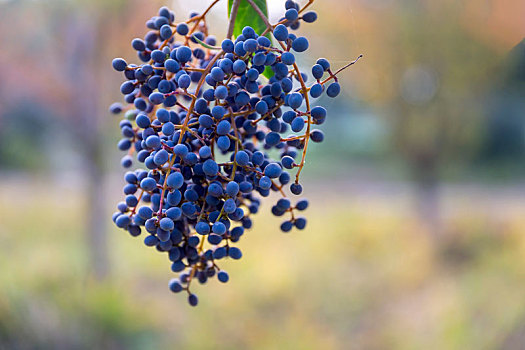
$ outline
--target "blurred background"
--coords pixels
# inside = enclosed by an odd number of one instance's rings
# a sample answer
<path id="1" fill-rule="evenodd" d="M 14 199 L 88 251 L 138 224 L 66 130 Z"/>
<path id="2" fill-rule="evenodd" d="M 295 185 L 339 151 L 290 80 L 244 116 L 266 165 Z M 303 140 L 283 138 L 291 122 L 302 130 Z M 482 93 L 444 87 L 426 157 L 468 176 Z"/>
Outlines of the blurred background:
<path id="1" fill-rule="evenodd" d="M 166 286 L 172 274 L 166 258 L 112 225 L 111 215 L 117 202 L 122 199 L 123 171 L 120 166 L 118 118 L 106 111 L 111 102 L 121 101 L 119 90 L 121 75 L 111 69 L 113 56 L 137 62 L 129 41 L 147 32 L 143 23 L 165 4 L 174 9 L 180 21 L 192 10 L 203 11 L 209 1 L 111 0 L 0 0 L 0 301 L 0 349 L 162 349 L 523 349 L 525 342 L 525 116 L 525 3 L 520 0 L 318 0 L 313 7 L 320 15 L 315 25 L 302 25 L 298 32 L 311 38 L 309 54 L 300 56 L 300 66 L 309 71 L 318 56 L 328 57 L 336 68 L 364 53 L 362 61 L 340 74 L 344 93 L 339 98 L 317 101 L 327 106 L 330 115 L 324 126 L 326 142 L 311 148 L 304 173 L 305 195 L 311 200 L 306 230 L 283 235 L 278 228 L 281 220 L 270 215 L 268 202 L 255 219 L 254 228 L 239 242 L 245 257 L 239 262 L 224 262 L 231 281 L 225 286 L 214 280 L 196 290 L 201 304 L 192 309 L 183 296 L 174 296 Z M 211 13 L 211 29 L 220 40 L 225 36 L 226 0 Z M 285 0 L 268 0 L 272 21 L 280 19 Z"/>

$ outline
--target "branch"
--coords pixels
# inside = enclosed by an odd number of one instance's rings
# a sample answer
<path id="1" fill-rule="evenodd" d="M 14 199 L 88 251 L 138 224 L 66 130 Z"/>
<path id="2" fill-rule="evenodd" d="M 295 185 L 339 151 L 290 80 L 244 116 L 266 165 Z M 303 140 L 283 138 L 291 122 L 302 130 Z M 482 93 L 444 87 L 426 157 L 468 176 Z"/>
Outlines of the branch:
<path id="1" fill-rule="evenodd" d="M 240 0 L 234 0 L 232 6 L 230 16 L 229 24 L 227 34 L 227 38 L 230 40 L 233 34 L 235 22 L 238 10 L 239 4 L 240 4 Z"/>

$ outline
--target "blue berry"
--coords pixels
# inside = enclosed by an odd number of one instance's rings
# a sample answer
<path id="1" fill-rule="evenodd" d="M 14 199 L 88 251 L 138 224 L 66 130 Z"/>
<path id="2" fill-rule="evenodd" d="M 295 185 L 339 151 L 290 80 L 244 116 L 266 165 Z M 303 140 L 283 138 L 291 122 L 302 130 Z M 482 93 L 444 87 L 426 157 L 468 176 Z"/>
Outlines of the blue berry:
<path id="1" fill-rule="evenodd" d="M 230 198 L 226 200 L 223 206 L 225 212 L 229 214 L 233 213 L 237 208 L 234 200 Z"/>
<path id="2" fill-rule="evenodd" d="M 222 240 L 222 236 L 215 234 L 210 234 L 208 237 L 208 242 L 213 245 L 218 245 Z"/>
<path id="3" fill-rule="evenodd" d="M 145 246 L 154 246 L 158 244 L 159 242 L 158 238 L 156 236 L 150 235 L 144 239 Z"/>
<path id="4" fill-rule="evenodd" d="M 275 163 L 270 163 L 265 167 L 264 172 L 265 175 L 271 178 L 277 178 L 281 174 L 282 170 L 279 164 Z"/>
<path id="5" fill-rule="evenodd" d="M 240 259 L 242 257 L 242 253 L 240 249 L 236 247 L 230 247 L 228 253 L 228 255 L 232 258 L 236 260 Z"/>
<path id="6" fill-rule="evenodd" d="M 292 121 L 291 126 L 292 131 L 296 132 L 300 132 L 304 127 L 305 123 L 304 119 L 301 117 L 297 117 Z"/>
<path id="7" fill-rule="evenodd" d="M 339 83 L 335 82 L 333 82 L 328 86 L 327 91 L 326 90 L 328 96 L 333 98 L 337 96 L 340 92 L 340 87 Z"/>
<path id="8" fill-rule="evenodd" d="M 296 208 L 301 211 L 307 209 L 307 208 L 309 204 L 308 200 L 304 199 L 299 201 L 296 203 Z"/>
<path id="9" fill-rule="evenodd" d="M 324 89 L 322 85 L 318 83 L 316 84 L 314 84 L 310 89 L 310 94 L 313 98 L 317 98 L 321 96 Z"/>
<path id="10" fill-rule="evenodd" d="M 153 190 L 156 189 L 157 184 L 155 180 L 152 178 L 148 178 L 150 177 L 143 179 L 140 184 L 140 186 L 143 190 L 148 191 L 148 192 Z"/>
<path id="11" fill-rule="evenodd" d="M 281 159 L 281 162 L 284 168 L 288 169 L 292 169 L 294 165 L 294 160 L 293 158 L 289 156 L 286 156 Z"/>
<path id="12" fill-rule="evenodd" d="M 120 58 L 116 58 L 112 61 L 112 65 L 115 70 L 119 71 L 123 71 L 126 69 L 127 65 L 126 61 L 124 59 Z"/>
<path id="13" fill-rule="evenodd" d="M 162 63 L 166 60 L 166 55 L 163 51 L 159 50 L 155 50 L 151 52 L 151 57 L 155 62 Z"/>
<path id="14" fill-rule="evenodd" d="M 159 227 L 164 230 L 166 231 L 170 231 L 173 230 L 174 226 L 174 222 L 170 218 L 164 217 L 166 218 L 162 218 L 159 222 Z"/>
<path id="15" fill-rule="evenodd" d="M 219 67 L 215 67 L 211 70 L 210 74 L 212 78 L 216 81 L 221 81 L 224 79 L 225 75 L 224 71 L 220 68 Z"/>
<path id="16" fill-rule="evenodd" d="M 320 130 L 314 130 L 310 133 L 310 137 L 313 142 L 319 143 L 323 141 L 324 139 L 324 135 L 322 131 Z"/>
<path id="17" fill-rule="evenodd" d="M 285 18 L 289 21 L 295 21 L 298 17 L 299 16 L 298 11 L 294 8 L 290 9 L 288 9 L 285 13 Z"/>
<path id="18" fill-rule="evenodd" d="M 225 135 L 229 133 L 231 128 L 231 126 L 230 122 L 226 120 L 223 120 L 217 124 L 217 134 L 220 135 Z"/>
<path id="19" fill-rule="evenodd" d="M 281 56 L 281 59 L 284 64 L 289 65 L 293 65 L 295 62 L 295 57 L 292 53 L 288 52 L 284 52 Z"/>
<path id="20" fill-rule="evenodd" d="M 179 77 L 177 82 L 179 87 L 183 89 L 187 89 L 190 86 L 191 82 L 191 78 L 189 75 L 185 74 L 184 74 Z"/>
<path id="21" fill-rule="evenodd" d="M 329 61 L 323 58 L 321 58 L 317 60 L 316 64 L 318 64 L 322 66 L 325 71 L 329 70 L 330 69 L 330 65 Z"/>
<path id="22" fill-rule="evenodd" d="M 198 233 L 202 235 L 206 235 L 210 233 L 210 227 L 208 223 L 203 221 L 201 221 L 197 223 L 195 227 L 197 233 Z"/>
<path id="23" fill-rule="evenodd" d="M 248 165 L 249 161 L 249 157 L 247 153 L 244 151 L 239 151 L 236 155 L 235 160 L 240 166 L 244 166 Z"/>
<path id="24" fill-rule="evenodd" d="M 284 221 L 281 225 L 280 227 L 283 232 L 289 232 L 293 227 L 293 223 L 290 221 Z"/>
<path id="25" fill-rule="evenodd" d="M 169 289 L 174 293 L 178 293 L 182 291 L 183 289 L 183 288 L 179 280 L 177 279 L 172 279 L 169 284 Z"/>
<path id="26" fill-rule="evenodd" d="M 221 235 L 225 233 L 226 231 L 226 226 L 221 222 L 215 222 L 212 227 L 212 231 L 216 234 Z"/>
<path id="27" fill-rule="evenodd" d="M 214 96 L 218 99 L 225 99 L 228 95 L 228 91 L 227 87 L 223 86 L 218 86 L 215 90 Z"/>
<path id="28" fill-rule="evenodd" d="M 226 52 L 228 53 L 232 53 L 234 49 L 234 45 L 233 41 L 229 39 L 225 39 L 221 44 L 221 48 Z"/>
<path id="29" fill-rule="evenodd" d="M 324 70 L 323 66 L 319 64 L 315 64 L 312 68 L 312 75 L 313 75 L 315 79 L 321 79 L 323 75 L 325 70 Z"/>
<path id="30" fill-rule="evenodd" d="M 308 40 L 304 37 L 297 37 L 292 43 L 292 49 L 298 52 L 303 52 L 307 50 L 309 46 Z"/>
<path id="31" fill-rule="evenodd" d="M 300 107 L 303 101 L 303 97 L 302 94 L 298 93 L 291 93 L 288 97 L 288 104 L 291 108 L 296 109 Z"/>
<path id="32" fill-rule="evenodd" d="M 232 181 L 231 181 L 227 184 L 226 189 L 226 193 L 231 197 L 235 197 L 239 191 L 239 186 L 236 182 Z"/>
<path id="33" fill-rule="evenodd" d="M 229 275 L 224 271 L 219 271 L 217 275 L 218 280 L 223 283 L 224 283 L 228 282 L 229 278 Z"/>
<path id="34" fill-rule="evenodd" d="M 209 159 L 205 161 L 202 168 L 205 174 L 209 176 L 215 176 L 219 170 L 218 167 L 217 163 L 213 160 L 211 159 Z"/>
<path id="35" fill-rule="evenodd" d="M 167 24 L 164 24 L 160 29 L 160 37 L 164 40 L 165 40 L 169 39 L 172 35 L 172 31 L 171 27 Z"/>
<path id="36" fill-rule="evenodd" d="M 318 16 L 317 17 L 317 13 L 314 11 L 310 11 L 303 14 L 302 18 L 305 22 L 310 23 L 312 23 L 316 21 Z"/>
<path id="37" fill-rule="evenodd" d="M 272 184 L 272 180 L 267 176 L 262 176 L 260 180 L 259 181 L 259 187 L 265 190 L 267 190 L 271 188 Z"/>
<path id="38" fill-rule="evenodd" d="M 146 48 L 145 44 L 143 40 L 139 38 L 134 38 L 136 39 L 133 39 L 131 44 L 132 44 L 133 49 L 134 49 L 137 51 L 145 51 L 146 49 Z"/>
<path id="39" fill-rule="evenodd" d="M 164 102 L 165 99 L 163 94 L 159 92 L 153 92 L 149 97 L 150 102 L 155 105 L 158 105 Z"/>
<path id="40" fill-rule="evenodd" d="M 176 49 L 176 59 L 180 62 L 184 63 L 190 61 L 191 59 L 192 54 L 192 50 L 189 47 L 185 46 L 181 46 Z"/>
<path id="41" fill-rule="evenodd" d="M 198 302 L 198 297 L 194 294 L 190 294 L 188 297 L 188 303 L 192 306 L 197 306 Z"/>
<path id="42" fill-rule="evenodd" d="M 311 115 L 314 120 L 326 118 L 327 112 L 325 108 L 321 106 L 317 106 L 311 109 Z"/>
<path id="43" fill-rule="evenodd" d="M 187 24 L 185 23 L 181 23 L 177 25 L 176 29 L 177 33 L 184 36 L 188 34 L 189 32 L 189 28 Z"/>
<path id="44" fill-rule="evenodd" d="M 173 149 L 173 153 L 178 156 L 180 157 L 184 157 L 189 151 L 187 146 L 183 144 L 177 144 Z"/>
<path id="45" fill-rule="evenodd" d="M 298 217 L 295 222 L 295 226 L 299 229 L 304 229 L 306 225 L 306 219 L 301 217 Z"/>
<path id="46" fill-rule="evenodd" d="M 237 73 L 238 74 L 243 74 L 246 69 L 246 64 L 245 62 L 241 60 L 238 60 L 233 63 L 233 72 Z"/>
<path id="47" fill-rule="evenodd" d="M 251 27 L 249 26 L 243 27 L 242 34 L 246 39 L 255 38 L 256 36 L 255 30 Z"/>
<path id="48" fill-rule="evenodd" d="M 126 81 L 121 85 L 120 90 L 122 94 L 128 94 L 132 93 L 135 89 L 133 82 L 129 81 Z"/>
<path id="49" fill-rule="evenodd" d="M 131 218 L 127 215 L 126 214 L 122 214 L 117 217 L 115 222 L 118 227 L 123 228 L 127 227 L 131 222 Z"/>
<path id="50" fill-rule="evenodd" d="M 282 24 L 278 24 L 274 29 L 273 34 L 276 40 L 281 41 L 285 41 L 288 37 L 288 32 L 287 27 Z"/>
<path id="51" fill-rule="evenodd" d="M 169 153 L 165 150 L 161 150 L 157 152 L 154 157 L 154 163 L 159 166 L 164 164 L 165 163 L 169 160 Z"/>
<path id="52" fill-rule="evenodd" d="M 199 149 L 199 156 L 202 160 L 203 159 L 209 158 L 212 154 L 211 148 L 208 146 L 204 146 Z"/>
<path id="53" fill-rule="evenodd" d="M 223 107 L 221 106 L 214 106 L 212 110 L 212 116 L 217 119 L 221 119 L 224 117 L 225 113 L 225 111 Z"/>
<path id="54" fill-rule="evenodd" d="M 265 138 L 265 141 L 268 146 L 274 146 L 278 144 L 280 142 L 281 138 L 279 134 L 280 133 L 274 132 L 270 132 L 272 133 L 268 133 Z"/>
<path id="55" fill-rule="evenodd" d="M 298 195 L 302 193 L 302 186 L 300 184 L 294 183 L 290 185 L 290 190 L 293 194 Z"/>
<path id="56" fill-rule="evenodd" d="M 171 173 L 167 178 L 167 186 L 174 189 L 178 189 L 183 186 L 184 180 L 184 179 L 181 173 L 177 172 L 173 172 L 175 173 Z"/>
<path id="57" fill-rule="evenodd" d="M 243 49 L 247 52 L 252 53 L 256 51 L 258 43 L 257 42 L 255 39 L 249 39 L 245 41 L 243 45 Z"/>

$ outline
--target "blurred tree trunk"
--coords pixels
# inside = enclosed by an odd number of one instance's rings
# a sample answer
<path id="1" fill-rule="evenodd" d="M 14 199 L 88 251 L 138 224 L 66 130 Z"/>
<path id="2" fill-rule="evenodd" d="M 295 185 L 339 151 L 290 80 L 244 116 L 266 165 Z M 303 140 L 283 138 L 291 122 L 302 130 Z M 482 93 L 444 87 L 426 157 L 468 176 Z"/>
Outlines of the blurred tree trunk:
<path id="1" fill-rule="evenodd" d="M 426 121 L 431 126 L 418 127 L 423 114 L 420 107 L 410 106 L 400 96 L 396 101 L 396 108 L 394 108 L 396 119 L 396 147 L 401 151 L 407 162 L 413 189 L 413 211 L 431 238 L 435 240 L 441 240 L 443 233 L 439 187 L 439 172 L 441 164 L 441 154 L 443 146 L 446 126 L 437 117 L 433 117 L 432 122 Z M 440 114 L 446 115 L 446 111 L 440 110 Z"/>
<path id="2" fill-rule="evenodd" d="M 87 183 L 86 189 L 87 195 L 86 231 L 91 269 L 96 279 L 101 280 L 106 278 L 109 273 L 110 267 L 109 260 L 106 224 L 108 220 L 108 212 L 106 209 L 106 199 L 104 187 L 105 179 L 105 174 L 101 159 L 102 152 L 101 148 L 102 140 L 94 140 L 90 144 L 86 143 L 87 147 L 86 153 Z"/>
<path id="3" fill-rule="evenodd" d="M 427 231 L 433 239 L 438 239 L 442 236 L 443 230 L 442 225 L 440 195 L 439 190 L 438 167 L 438 160 L 436 155 L 431 152 L 415 154 L 410 160 L 411 162 L 414 184 L 414 199 L 415 211 L 423 223 Z"/>

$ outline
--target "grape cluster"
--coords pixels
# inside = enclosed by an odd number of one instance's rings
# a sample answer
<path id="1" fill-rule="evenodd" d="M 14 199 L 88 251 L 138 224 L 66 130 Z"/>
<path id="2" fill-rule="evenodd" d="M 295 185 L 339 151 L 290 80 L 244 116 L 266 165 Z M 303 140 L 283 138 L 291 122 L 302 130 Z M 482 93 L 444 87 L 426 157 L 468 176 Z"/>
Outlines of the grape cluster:
<path id="1" fill-rule="evenodd" d="M 195 279 L 202 283 L 215 276 L 222 282 L 228 282 L 229 275 L 218 267 L 218 261 L 225 258 L 240 259 L 243 252 L 234 245 L 252 225 L 251 214 L 258 213 L 261 197 L 268 197 L 273 190 L 281 195 L 271 210 L 275 216 L 288 216 L 281 226 L 283 232 L 306 227 L 306 219 L 297 215 L 309 206 L 304 198 L 293 203 L 285 194 L 286 189 L 296 196 L 303 191 L 299 175 L 305 163 L 308 142 L 323 142 L 324 134 L 312 128 L 325 122 L 327 112 L 323 106 L 311 106 L 311 99 L 319 97 L 324 91 L 330 98 L 339 95 L 340 87 L 327 59 L 320 58 L 310 71 L 316 81 L 307 87 L 307 75 L 300 71 L 296 63 L 296 54 L 308 50 L 309 40 L 289 32 L 299 27 L 300 21 L 313 22 L 318 17 L 314 11 L 307 12 L 293 1 L 286 1 L 285 18 L 259 35 L 250 27 L 245 27 L 235 40 L 225 39 L 217 46 L 217 39 L 208 33 L 205 17 L 211 6 L 201 15 L 193 12 L 188 20 L 177 23 L 173 12 L 164 6 L 145 25 L 151 30 L 142 38 L 134 38 L 131 43 L 142 63 L 135 66 L 118 57 L 112 61 L 114 69 L 123 73 L 126 79 L 119 89 L 128 105 L 114 103 L 109 109 L 115 114 L 124 113 L 125 117 L 120 123 L 122 137 L 117 146 L 128 153 L 121 160 L 122 167 L 130 168 L 135 159 L 146 168 L 125 173 L 124 201 L 119 203 L 112 219 L 118 227 L 126 230 L 133 236 L 140 236 L 142 229 L 146 231 L 145 244 L 169 255 L 172 270 L 180 275 L 169 282 L 169 288 L 175 293 L 187 291 L 189 303 L 194 307 L 198 302 L 197 296 L 190 291 L 190 284 Z M 297 169 L 294 180 L 287 170 Z M 270 158 L 271 153 L 279 156 L 277 160 Z"/>

